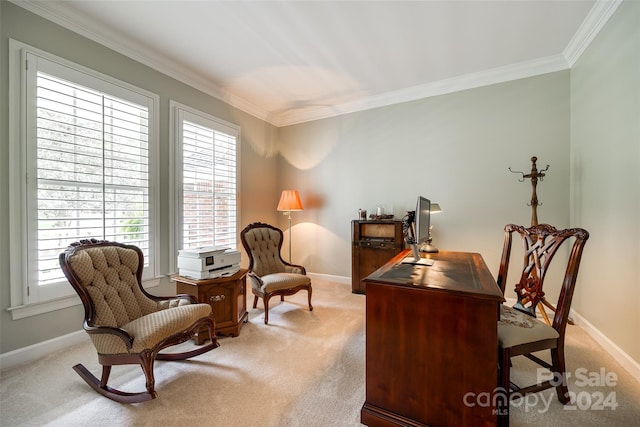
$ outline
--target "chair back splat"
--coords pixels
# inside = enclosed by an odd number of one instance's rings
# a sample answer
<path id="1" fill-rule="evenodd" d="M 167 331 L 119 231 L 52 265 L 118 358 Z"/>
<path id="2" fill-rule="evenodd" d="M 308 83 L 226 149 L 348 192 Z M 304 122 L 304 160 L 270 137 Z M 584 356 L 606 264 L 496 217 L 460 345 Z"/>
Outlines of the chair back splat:
<path id="1" fill-rule="evenodd" d="M 100 381 L 81 364 L 74 366 L 74 370 L 97 392 L 115 401 L 126 403 L 137 403 L 157 397 L 153 370 L 154 360 L 183 360 L 209 351 L 219 346 L 215 333 L 215 324 L 209 304 L 200 304 L 190 295 L 180 295 L 172 297 L 158 297 L 150 294 L 142 287 L 142 274 L 144 266 L 143 252 L 136 246 L 94 239 L 88 239 L 71 244 L 59 257 L 60 266 L 69 282 L 81 299 L 85 312 L 83 325 L 98 353 L 98 361 L 104 367 Z M 112 365 L 140 364 L 146 378 L 146 391 L 133 393 L 121 391 L 107 385 Z M 166 348 L 186 341 L 201 333 L 207 333 L 210 343 L 182 353 L 159 353 Z"/>

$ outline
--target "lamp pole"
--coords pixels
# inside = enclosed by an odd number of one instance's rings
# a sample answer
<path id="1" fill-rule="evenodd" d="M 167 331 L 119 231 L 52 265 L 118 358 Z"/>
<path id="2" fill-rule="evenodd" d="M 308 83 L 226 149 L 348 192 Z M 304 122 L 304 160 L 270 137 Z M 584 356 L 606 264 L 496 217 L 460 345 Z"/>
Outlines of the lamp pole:
<path id="1" fill-rule="evenodd" d="M 289 258 L 288 262 L 291 263 L 291 241 L 292 243 L 291 237 L 292 239 L 291 232 L 292 222 L 291 211 L 288 211 L 284 213 L 287 215 L 288 215 L 289 231 L 288 229 L 289 236 L 289 240 L 288 244 L 289 248 Z"/>
<path id="2" fill-rule="evenodd" d="M 291 232 L 292 222 L 291 211 L 298 211 L 303 210 L 302 204 L 298 192 L 295 190 L 284 190 L 282 192 L 280 200 L 277 207 L 277 211 L 283 212 L 283 214 L 288 216 L 289 230 L 289 263 L 291 263 Z"/>

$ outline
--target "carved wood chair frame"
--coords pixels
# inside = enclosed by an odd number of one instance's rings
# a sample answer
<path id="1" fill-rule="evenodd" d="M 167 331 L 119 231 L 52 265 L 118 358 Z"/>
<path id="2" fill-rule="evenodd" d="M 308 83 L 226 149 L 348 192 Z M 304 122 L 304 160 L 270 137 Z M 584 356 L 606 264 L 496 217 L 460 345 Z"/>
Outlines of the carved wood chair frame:
<path id="1" fill-rule="evenodd" d="M 275 296 L 280 296 L 280 301 L 284 301 L 284 297 L 292 295 L 302 290 L 306 290 L 308 294 L 308 306 L 310 311 L 314 310 L 311 302 L 312 296 L 312 287 L 311 283 L 273 291 L 269 292 L 264 291 L 260 286 L 254 286 L 254 283 L 262 284 L 262 279 L 253 272 L 254 260 L 250 246 L 245 237 L 249 231 L 259 228 L 266 228 L 274 231 L 278 233 L 279 237 L 277 252 L 279 260 L 284 266 L 287 271 L 295 271 L 302 275 L 306 275 L 306 270 L 304 266 L 290 263 L 284 260 L 281 255 L 281 250 L 283 243 L 283 231 L 269 224 L 258 222 L 254 222 L 245 227 L 240 233 L 241 241 L 250 261 L 248 268 L 248 273 L 249 279 L 253 282 L 251 288 L 254 295 L 253 307 L 255 310 L 259 297 L 263 300 L 265 311 L 264 323 L 268 325 L 269 313 L 269 300 Z"/>
<path id="2" fill-rule="evenodd" d="M 559 401 L 564 404 L 569 403 L 569 398 L 564 351 L 565 333 L 582 253 L 590 234 L 586 230 L 579 228 L 559 230 L 548 224 L 535 225 L 528 228 L 510 223 L 504 229 L 504 243 L 497 283 L 504 294 L 510 258 L 513 233 L 518 233 L 521 237 L 525 248 L 522 273 L 514 289 L 517 295 L 517 302 L 513 308 L 535 318 L 536 305 L 544 298 L 543 283 L 551 261 L 561 245 L 568 239 L 573 238 L 573 242 L 569 256 L 553 319 L 550 326 L 557 331 L 558 338 L 529 342 L 506 348 L 499 347 L 499 386 L 507 397 L 499 402 L 499 425 L 508 426 L 509 400 L 554 387 Z M 510 381 L 511 356 L 522 355 L 541 366 L 550 370 L 554 375 L 553 379 L 525 387 L 520 387 Z M 551 350 L 551 364 L 532 354 L 542 350 Z"/>

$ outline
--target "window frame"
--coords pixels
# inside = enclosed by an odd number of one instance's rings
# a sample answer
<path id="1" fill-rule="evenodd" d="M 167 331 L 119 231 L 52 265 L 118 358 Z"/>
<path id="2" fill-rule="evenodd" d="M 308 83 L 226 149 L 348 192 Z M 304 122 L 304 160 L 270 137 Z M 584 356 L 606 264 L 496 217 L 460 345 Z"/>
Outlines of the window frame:
<path id="1" fill-rule="evenodd" d="M 236 228 L 235 232 L 236 240 L 236 250 L 239 244 L 238 237 L 241 211 L 239 194 L 240 184 L 240 152 L 241 128 L 237 125 L 170 99 L 170 150 L 172 154 L 170 162 L 170 173 L 172 177 L 170 187 L 170 197 L 171 203 L 175 208 L 170 211 L 170 271 L 177 272 L 177 258 L 178 252 L 182 247 L 182 222 L 183 214 L 182 171 L 183 163 L 182 138 L 180 132 L 181 126 L 180 121 L 184 114 L 193 116 L 197 119 L 212 123 L 214 130 L 230 134 L 235 132 L 236 158 L 235 178 L 236 190 L 236 203 L 235 218 Z"/>
<path id="2" fill-rule="evenodd" d="M 80 300 L 70 286 L 71 293 L 55 294 L 49 298 L 36 292 L 35 299 L 29 296 L 28 272 L 29 258 L 29 244 L 28 240 L 35 230 L 33 224 L 29 224 L 27 212 L 29 208 L 28 195 L 35 186 L 36 178 L 31 179 L 27 156 L 30 133 L 34 133 L 27 126 L 29 103 L 27 92 L 28 86 L 27 55 L 32 55 L 65 68 L 70 73 L 96 80 L 115 88 L 117 97 L 119 90 L 131 91 L 148 100 L 149 115 L 148 119 L 149 149 L 148 164 L 149 182 L 149 254 L 148 258 L 149 268 L 144 286 L 149 288 L 160 284 L 159 263 L 159 176 L 158 172 L 159 96 L 150 92 L 16 40 L 9 39 L 9 181 L 9 219 L 10 223 L 9 244 L 12 249 L 9 259 L 10 297 L 10 311 L 14 320 L 80 304 Z M 73 80 L 76 84 L 87 85 L 84 81 Z"/>

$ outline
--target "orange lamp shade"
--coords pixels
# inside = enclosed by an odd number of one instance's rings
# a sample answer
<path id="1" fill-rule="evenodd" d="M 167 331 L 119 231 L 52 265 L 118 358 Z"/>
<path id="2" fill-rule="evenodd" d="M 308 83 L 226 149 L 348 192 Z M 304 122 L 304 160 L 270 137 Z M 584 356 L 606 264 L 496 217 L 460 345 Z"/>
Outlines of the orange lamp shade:
<path id="1" fill-rule="evenodd" d="M 299 194 L 296 190 L 284 190 L 282 192 L 280 200 L 277 207 L 277 211 L 299 211 L 303 209 Z"/>

